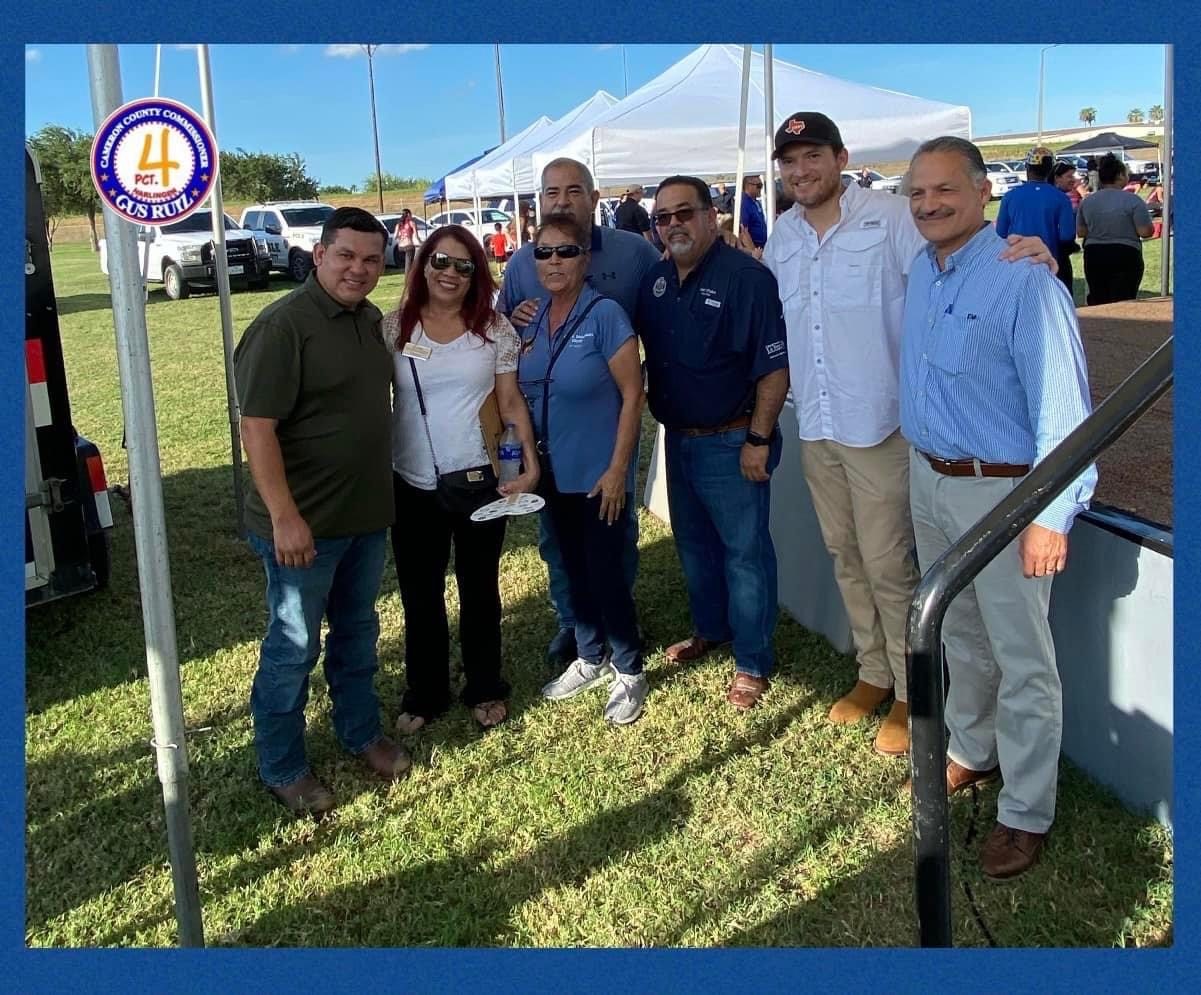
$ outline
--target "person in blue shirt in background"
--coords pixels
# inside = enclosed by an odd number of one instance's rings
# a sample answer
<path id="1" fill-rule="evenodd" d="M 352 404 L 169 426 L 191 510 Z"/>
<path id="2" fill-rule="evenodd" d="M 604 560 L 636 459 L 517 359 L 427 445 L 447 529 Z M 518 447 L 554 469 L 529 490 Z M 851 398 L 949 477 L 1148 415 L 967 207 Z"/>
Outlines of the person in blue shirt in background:
<path id="1" fill-rule="evenodd" d="M 541 177 L 541 205 L 544 221 L 553 218 L 570 218 L 589 235 L 586 276 L 587 285 L 601 295 L 613 299 L 631 320 L 643 276 L 659 259 L 659 252 L 644 238 L 629 232 L 592 224 L 599 197 L 591 173 L 583 163 L 569 158 L 558 158 L 545 165 Z M 576 617 L 552 519 L 544 512 L 540 517 L 539 553 L 547 564 L 550 595 L 560 626 L 546 651 L 549 663 L 557 669 L 578 657 L 575 633 Z M 531 322 L 548 295 L 539 280 L 531 241 L 520 248 L 506 266 L 497 309 L 507 316 L 519 332 Z M 625 576 L 632 592 L 638 567 L 638 536 L 637 509 L 633 501 L 623 509 L 631 525 L 625 532 Z"/>
<path id="2" fill-rule="evenodd" d="M 630 724 L 641 715 L 648 690 L 633 595 L 622 568 L 635 480 L 637 443 L 643 393 L 637 340 L 626 314 L 616 302 L 601 296 L 584 282 L 590 255 L 588 231 L 566 217 L 550 217 L 539 230 L 532 251 L 547 296 L 523 332 L 518 381 L 531 410 L 543 472 L 541 487 L 568 583 L 568 591 L 574 611 L 578 657 L 541 691 L 546 698 L 562 700 L 610 680 L 610 696 L 603 716 L 616 725 Z M 611 663 L 603 659 L 606 640 L 612 649 Z"/>
<path id="3" fill-rule="evenodd" d="M 1072 296 L 1073 290 L 1073 275 L 1070 256 L 1080 250 L 1076 240 L 1076 221 L 1070 198 L 1050 181 L 1055 159 L 1049 149 L 1041 147 L 1033 150 L 1027 159 L 1027 182 L 1011 190 L 1002 198 L 996 223 L 996 233 L 1004 239 L 1012 233 L 1030 236 L 1038 236 L 1055 255 L 1058 263 L 1058 276 Z"/>
<path id="4" fill-rule="evenodd" d="M 752 174 L 744 177 L 741 204 L 740 226 L 745 226 L 755 249 L 762 249 L 767 242 L 767 229 L 765 215 L 758 199 L 763 190 L 763 181 L 760 176 Z"/>
<path id="5" fill-rule="evenodd" d="M 1005 242 L 983 216 L 992 190 L 979 148 L 962 138 L 942 137 L 923 143 L 910 163 L 910 208 L 919 231 L 929 244 L 913 263 L 907 287 L 902 336 L 900 408 L 902 434 L 910 443 L 910 503 L 920 566 L 923 572 L 1014 489 L 1018 482 L 1090 414 L 1091 404 L 1085 360 L 1072 299 L 1044 266 L 999 261 Z M 1037 861 L 1054 817 L 1062 724 L 1062 691 L 1048 618 L 1052 581 L 1066 567 L 1069 531 L 1076 516 L 1087 507 L 1095 487 L 1096 471 L 1092 466 L 1070 484 L 950 603 L 942 634 L 950 680 L 945 714 L 950 739 L 946 777 L 949 794 L 1002 774 L 997 820 L 980 853 L 984 874 L 999 879 L 1020 875 Z"/>
<path id="6" fill-rule="evenodd" d="M 726 700 L 740 711 L 754 707 L 768 687 L 774 667 L 773 636 L 777 614 L 777 562 L 769 528 L 770 478 L 779 461 L 783 441 L 777 422 L 789 386 L 786 332 L 776 279 L 767 267 L 720 239 L 709 184 L 693 176 L 674 176 L 663 181 L 657 191 L 653 219 L 670 251 L 670 258 L 656 264 L 642 282 L 635 323 L 645 349 L 649 407 L 665 429 L 667 488 L 672 530 L 688 590 L 694 634 L 664 651 L 671 662 L 691 662 L 732 639 L 736 670 Z"/>

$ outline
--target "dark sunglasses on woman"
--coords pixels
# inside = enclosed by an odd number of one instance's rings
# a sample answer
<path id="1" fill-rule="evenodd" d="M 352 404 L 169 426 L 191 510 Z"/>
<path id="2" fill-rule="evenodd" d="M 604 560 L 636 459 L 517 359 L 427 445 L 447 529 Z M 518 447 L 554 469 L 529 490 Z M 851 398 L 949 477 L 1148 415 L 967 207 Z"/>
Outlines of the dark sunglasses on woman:
<path id="1" fill-rule="evenodd" d="M 576 258 L 585 251 L 581 246 L 573 244 L 566 244 L 555 246 L 535 246 L 533 253 L 536 260 L 546 260 L 555 255 L 565 259 Z"/>
<path id="2" fill-rule="evenodd" d="M 428 261 L 434 269 L 443 270 L 450 268 L 452 264 L 456 272 L 463 275 L 471 275 L 475 269 L 475 264 L 472 260 L 453 257 L 441 252 L 434 252 Z"/>

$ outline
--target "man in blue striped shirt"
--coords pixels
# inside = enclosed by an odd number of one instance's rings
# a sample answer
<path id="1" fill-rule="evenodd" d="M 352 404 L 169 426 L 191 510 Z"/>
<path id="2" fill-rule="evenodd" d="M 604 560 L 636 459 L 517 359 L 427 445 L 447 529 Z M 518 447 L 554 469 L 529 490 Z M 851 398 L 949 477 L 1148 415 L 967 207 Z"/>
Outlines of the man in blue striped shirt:
<path id="1" fill-rule="evenodd" d="M 907 289 L 902 338 L 900 410 L 902 433 L 910 443 L 910 503 L 920 564 L 923 571 L 1009 493 L 1017 483 L 1090 413 L 1087 373 L 1073 304 L 1062 284 L 1043 266 L 998 261 L 1004 242 L 983 216 L 991 191 L 980 150 L 964 139 L 943 137 L 922 144 L 911 162 L 910 210 L 928 246 L 913 264 Z M 1053 820 L 1062 723 L 1062 694 L 1047 617 L 1052 579 L 1066 565 L 1069 527 L 1091 498 L 1097 474 L 1091 466 L 1046 508 L 951 604 L 942 630 L 951 682 L 946 710 L 949 734 L 947 789 L 952 793 L 1001 773 L 1005 781 L 998 800 L 998 820 L 980 852 L 983 871 L 992 878 L 1014 877 L 1034 865 Z"/>

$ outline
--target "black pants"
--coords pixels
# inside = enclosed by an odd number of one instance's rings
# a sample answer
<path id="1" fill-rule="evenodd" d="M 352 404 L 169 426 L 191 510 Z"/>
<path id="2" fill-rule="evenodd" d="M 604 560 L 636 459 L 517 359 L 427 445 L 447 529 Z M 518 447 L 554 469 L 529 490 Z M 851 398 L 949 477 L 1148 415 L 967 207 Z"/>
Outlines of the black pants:
<path id="1" fill-rule="evenodd" d="M 1070 296 L 1074 296 L 1074 278 L 1072 260 L 1072 255 L 1061 251 L 1057 258 L 1058 268 L 1057 277 L 1063 282 Z"/>
<path id="2" fill-rule="evenodd" d="M 466 684 L 461 698 L 468 707 L 509 697 L 510 686 L 501 676 L 501 606 L 498 577 L 506 518 L 475 524 L 465 515 L 452 515 L 442 509 L 433 491 L 419 490 L 393 474 L 396 523 L 390 532 L 405 620 L 405 655 L 407 683 L 401 710 L 428 720 L 446 711 L 450 704 L 449 631 L 445 600 L 445 581 L 452 541 L 455 549 L 454 567 L 460 603 L 459 633 Z"/>
<path id="3" fill-rule="evenodd" d="M 407 246 L 409 247 L 398 248 L 398 252 L 403 253 L 404 260 L 403 269 L 406 277 L 411 274 L 416 251 L 416 246 Z"/>
<path id="4" fill-rule="evenodd" d="M 579 657 L 591 663 L 601 661 L 605 641 L 611 646 L 614 669 L 623 674 L 642 673 L 643 662 L 636 610 L 625 572 L 626 531 L 629 527 L 629 516 L 623 512 L 611 526 L 599 518 L 600 496 L 589 498 L 584 493 L 562 493 L 556 487 L 553 474 L 545 471 L 540 492 L 545 498 L 562 557 L 576 622 L 575 633 Z M 628 504 L 634 495 L 626 494 Z"/>
<path id="5" fill-rule="evenodd" d="M 1089 306 L 1136 299 L 1144 272 L 1144 265 L 1141 250 L 1127 245 L 1113 244 L 1090 245 L 1086 244 L 1083 251 L 1085 277 L 1088 289 L 1086 302 Z"/>

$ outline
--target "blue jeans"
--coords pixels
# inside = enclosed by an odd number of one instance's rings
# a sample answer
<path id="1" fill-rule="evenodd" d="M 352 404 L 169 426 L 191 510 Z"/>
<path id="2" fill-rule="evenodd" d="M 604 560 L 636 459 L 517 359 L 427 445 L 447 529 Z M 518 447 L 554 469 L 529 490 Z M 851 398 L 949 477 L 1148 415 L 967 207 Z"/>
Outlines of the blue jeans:
<path id="1" fill-rule="evenodd" d="M 251 532 L 247 541 L 263 561 L 267 579 L 268 632 L 261 645 L 259 666 L 253 682 L 250 705 L 255 729 L 255 743 L 261 779 L 270 787 L 285 787 L 309 773 L 304 744 L 304 709 L 308 699 L 309 675 L 321 652 L 320 628 L 323 616 L 329 619 L 324 668 L 332 705 L 333 724 L 338 740 L 350 753 L 361 753 L 381 737 L 378 699 L 374 687 L 379 626 L 375 605 L 385 561 L 386 530 L 364 535 L 315 541 L 316 558 L 309 568 L 290 568 L 277 564 L 273 544 Z"/>
<path id="2" fill-rule="evenodd" d="M 539 516 L 540 525 L 539 552 L 548 569 L 548 584 L 550 599 L 555 609 L 560 628 L 574 629 L 577 623 L 576 612 L 571 598 L 569 582 L 554 523 L 548 511 L 544 510 Z M 629 593 L 633 595 L 639 560 L 638 543 L 639 529 L 637 508 L 631 494 L 627 494 L 627 500 L 624 511 L 626 522 L 624 533 L 622 553 L 622 571 Z"/>
<path id="3" fill-rule="evenodd" d="M 741 428 L 703 437 L 689 437 L 669 429 L 666 433 L 667 485 L 671 524 L 686 583 L 695 634 L 709 641 L 732 641 L 737 670 L 758 677 L 768 678 L 774 669 L 773 636 L 777 614 L 777 564 L 769 527 L 770 482 L 750 482 L 741 475 L 740 454 L 748 430 Z M 780 460 L 782 440 L 777 428 L 769 446 L 768 472 L 773 472 Z"/>

